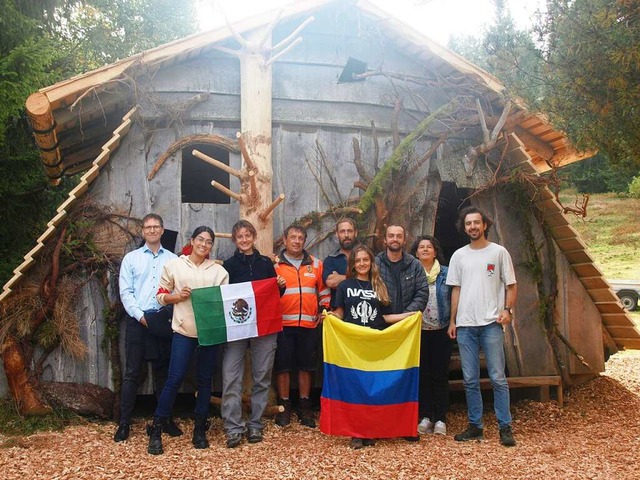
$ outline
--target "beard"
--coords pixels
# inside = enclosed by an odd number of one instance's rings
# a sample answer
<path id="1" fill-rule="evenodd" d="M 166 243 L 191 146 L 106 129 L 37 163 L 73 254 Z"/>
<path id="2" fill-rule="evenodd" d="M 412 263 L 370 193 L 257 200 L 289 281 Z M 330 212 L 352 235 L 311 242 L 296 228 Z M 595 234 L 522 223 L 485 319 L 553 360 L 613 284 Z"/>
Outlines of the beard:
<path id="1" fill-rule="evenodd" d="M 395 253 L 403 250 L 403 245 L 402 245 L 398 243 L 392 243 L 394 244 L 390 244 L 386 245 L 386 248 L 390 251 Z"/>
<path id="2" fill-rule="evenodd" d="M 339 240 L 339 242 L 341 249 L 349 251 L 350 250 L 354 247 L 355 243 L 355 239 L 345 239 L 343 240 Z"/>
<path id="3" fill-rule="evenodd" d="M 482 231 L 476 230 L 477 231 L 467 232 L 468 237 L 472 240 L 477 240 L 484 236 Z"/>

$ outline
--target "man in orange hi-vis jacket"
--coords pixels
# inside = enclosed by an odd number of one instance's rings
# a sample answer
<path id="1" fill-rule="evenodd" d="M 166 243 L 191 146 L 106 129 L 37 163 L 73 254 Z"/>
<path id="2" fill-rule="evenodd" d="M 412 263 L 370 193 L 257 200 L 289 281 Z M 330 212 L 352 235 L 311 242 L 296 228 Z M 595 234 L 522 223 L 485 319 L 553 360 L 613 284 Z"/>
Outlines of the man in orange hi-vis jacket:
<path id="1" fill-rule="evenodd" d="M 290 380 L 292 371 L 297 370 L 300 399 L 297 411 L 297 415 L 301 424 L 313 428 L 316 424 L 310 402 L 312 375 L 317 366 L 318 336 L 318 328 L 321 309 L 328 306 L 331 292 L 324 284 L 322 278 L 323 266 L 321 261 L 308 253 L 304 248 L 307 236 L 306 230 L 302 225 L 293 224 L 286 228 L 283 236 L 284 248 L 275 267 L 277 274 L 286 280 L 286 289 L 281 299 L 283 314 L 283 331 L 278 334 L 276 354 L 274 368 L 276 375 L 276 384 L 278 395 L 278 402 L 285 409 L 276 416 L 275 424 L 282 427 L 290 425 L 291 417 Z"/>

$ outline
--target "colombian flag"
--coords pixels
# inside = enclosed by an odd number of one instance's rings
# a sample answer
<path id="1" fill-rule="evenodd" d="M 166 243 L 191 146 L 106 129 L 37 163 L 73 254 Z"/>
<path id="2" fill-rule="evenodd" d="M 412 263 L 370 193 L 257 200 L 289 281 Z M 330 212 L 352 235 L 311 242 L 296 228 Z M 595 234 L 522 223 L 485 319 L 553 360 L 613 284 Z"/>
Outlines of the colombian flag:
<path id="1" fill-rule="evenodd" d="M 348 323 L 329 314 L 323 324 L 324 376 L 321 400 L 320 430 L 325 434 L 365 438 L 387 438 L 407 436 L 415 436 L 418 422 L 418 396 L 421 313 L 416 314 L 381 331 Z"/>

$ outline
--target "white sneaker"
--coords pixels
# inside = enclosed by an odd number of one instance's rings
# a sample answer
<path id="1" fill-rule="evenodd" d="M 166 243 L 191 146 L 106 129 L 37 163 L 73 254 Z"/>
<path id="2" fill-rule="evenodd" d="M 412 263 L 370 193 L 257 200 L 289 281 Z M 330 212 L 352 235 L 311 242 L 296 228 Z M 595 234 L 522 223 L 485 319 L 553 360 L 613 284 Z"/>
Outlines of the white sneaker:
<path id="1" fill-rule="evenodd" d="M 429 418 L 425 417 L 424 416 L 418 425 L 417 429 L 418 433 L 422 434 L 426 434 L 434 432 L 433 431 L 434 425 Z"/>
<path id="2" fill-rule="evenodd" d="M 434 424 L 433 429 L 433 433 L 436 434 L 442 435 L 446 435 L 446 425 L 443 421 L 438 421 Z"/>

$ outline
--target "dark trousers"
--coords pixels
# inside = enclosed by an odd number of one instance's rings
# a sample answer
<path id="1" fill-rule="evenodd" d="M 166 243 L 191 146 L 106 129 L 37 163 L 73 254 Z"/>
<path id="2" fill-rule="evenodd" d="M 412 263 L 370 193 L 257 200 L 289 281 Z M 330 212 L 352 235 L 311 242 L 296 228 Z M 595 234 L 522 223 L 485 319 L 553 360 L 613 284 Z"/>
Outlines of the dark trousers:
<path id="1" fill-rule="evenodd" d="M 158 404 L 153 417 L 164 418 L 170 417 L 177 394 L 187 373 L 191 358 L 196 354 L 197 378 L 197 395 L 195 409 L 196 417 L 208 417 L 214 371 L 217 357 L 218 346 L 199 346 L 198 339 L 184 336 L 178 333 L 174 333 L 169 373 L 164 389 L 158 399 Z"/>
<path id="2" fill-rule="evenodd" d="M 120 423 L 130 424 L 132 416 L 143 366 L 145 366 L 146 361 L 151 361 L 153 374 L 154 392 L 158 400 L 167 378 L 172 342 L 171 338 L 156 337 L 150 334 L 147 328 L 132 317 L 127 317 L 126 326 L 125 349 L 125 369 L 121 389 L 120 414 Z M 155 312 L 145 312 L 145 319 L 149 322 L 157 321 L 165 322 L 170 321 L 172 310 L 166 308 Z"/>
<path id="3" fill-rule="evenodd" d="M 421 330 L 419 394 L 419 418 L 427 417 L 433 422 L 441 421 L 446 423 L 446 416 L 449 405 L 449 367 L 452 350 L 452 342 L 447 333 L 447 328 L 436 330 Z"/>

